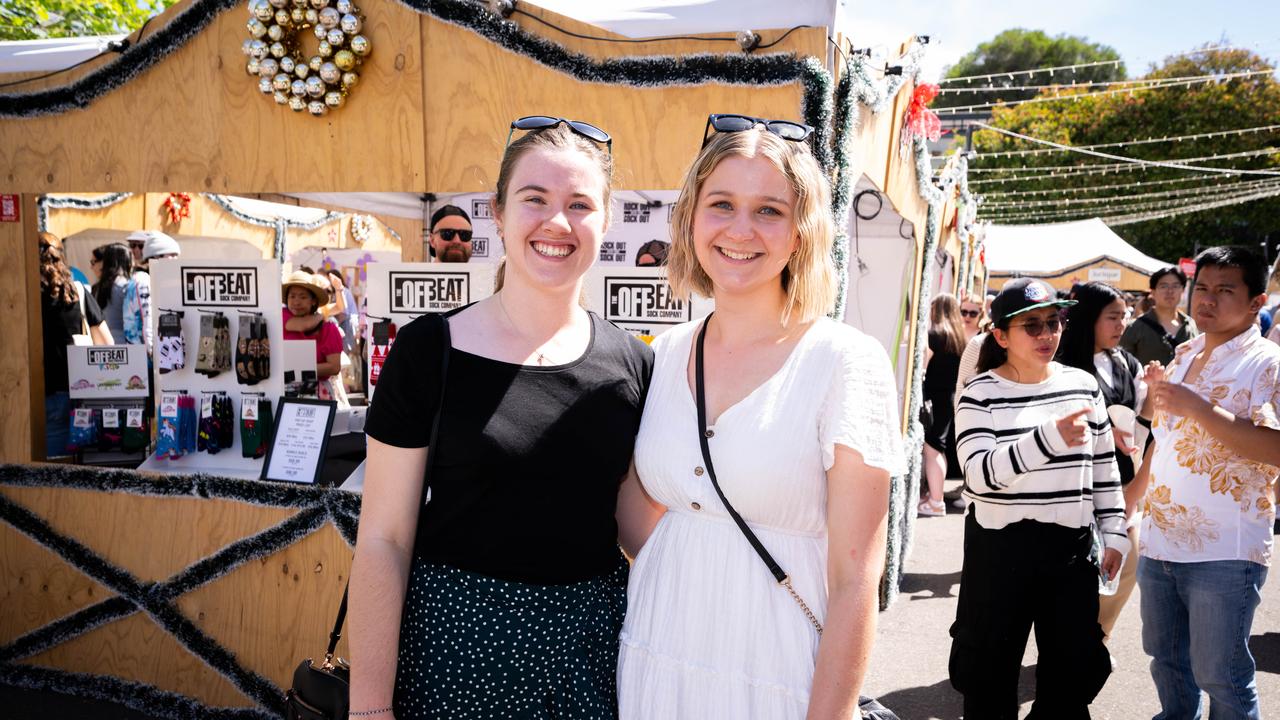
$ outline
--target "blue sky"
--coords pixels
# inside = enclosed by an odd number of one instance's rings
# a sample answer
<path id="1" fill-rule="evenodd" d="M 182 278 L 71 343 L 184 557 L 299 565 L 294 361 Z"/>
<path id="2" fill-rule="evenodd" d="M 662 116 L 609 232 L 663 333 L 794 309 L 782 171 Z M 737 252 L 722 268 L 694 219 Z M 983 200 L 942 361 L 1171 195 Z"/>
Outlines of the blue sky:
<path id="1" fill-rule="evenodd" d="M 1145 72 L 1153 61 L 1226 37 L 1233 45 L 1248 48 L 1270 59 L 1280 62 L 1280 0 L 1072 0 L 897 0 L 840 0 L 842 11 L 856 45 L 888 44 L 896 49 L 897 43 L 913 34 L 927 34 L 942 41 L 928 50 L 926 72 L 940 73 L 942 68 L 1006 28 L 1020 27 L 1081 36 L 1114 47 L 1125 60 L 1130 76 Z"/>

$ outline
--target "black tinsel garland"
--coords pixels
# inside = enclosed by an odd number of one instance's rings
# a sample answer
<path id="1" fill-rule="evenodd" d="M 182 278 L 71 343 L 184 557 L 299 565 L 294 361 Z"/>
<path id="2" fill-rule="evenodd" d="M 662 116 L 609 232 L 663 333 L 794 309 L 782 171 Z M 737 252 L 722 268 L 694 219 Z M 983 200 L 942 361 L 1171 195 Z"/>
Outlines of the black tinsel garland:
<path id="1" fill-rule="evenodd" d="M 208 708 L 190 698 L 143 684 L 109 676 L 92 675 L 17 664 L 0 664 L 0 684 L 30 690 L 51 692 L 88 699 L 115 703 L 157 719 L 178 720 L 277 720 L 282 716 L 257 708 Z"/>
<path id="2" fill-rule="evenodd" d="M 218 14 L 240 4 L 243 0 L 198 0 L 179 13 L 169 22 L 136 44 L 125 49 L 113 60 L 66 85 L 33 91 L 0 94 L 0 118 L 24 118 L 53 114 L 86 107 L 97 98 L 123 85 L 162 60 L 208 26 Z"/>
<path id="3" fill-rule="evenodd" d="M 354 545 L 359 510 L 359 496 L 340 490 L 213 477 L 207 475 L 153 477 L 129 471 L 95 469 L 72 466 L 36 466 L 0 465 L 0 486 L 73 488 L 164 497 L 193 497 L 230 499 L 258 505 L 301 508 L 299 512 L 271 528 L 234 542 L 161 582 L 142 582 L 77 541 L 59 533 L 40 517 L 0 495 L 0 519 L 55 553 L 89 577 L 119 594 L 34 630 L 0 648 L 0 684 L 10 677 L 26 677 L 6 671 L 22 667 L 17 662 L 133 612 L 144 611 L 189 650 L 270 713 L 282 712 L 281 690 L 267 679 L 239 665 L 234 655 L 200 630 L 173 605 L 175 599 L 222 576 L 249 561 L 276 553 L 332 520 L 346 541 Z M 85 688 L 134 688 L 135 682 L 119 686 L 114 679 L 70 674 L 59 683 L 75 695 Z M 180 707 L 202 707 L 193 700 L 166 693 L 162 696 L 181 699 Z M 128 704 L 130 694 L 102 698 Z M 197 717 L 185 711 L 155 717 Z"/>

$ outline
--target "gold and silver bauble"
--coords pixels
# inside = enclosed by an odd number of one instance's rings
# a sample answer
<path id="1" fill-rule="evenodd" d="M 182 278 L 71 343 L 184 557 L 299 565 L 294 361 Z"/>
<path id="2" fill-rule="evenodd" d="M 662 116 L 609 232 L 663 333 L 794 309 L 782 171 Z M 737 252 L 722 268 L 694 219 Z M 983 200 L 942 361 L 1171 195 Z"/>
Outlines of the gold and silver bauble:
<path id="1" fill-rule="evenodd" d="M 307 111 L 318 118 L 344 106 L 348 94 L 359 81 L 359 69 L 371 51 L 371 42 L 365 33 L 365 19 L 353 0 L 247 0 L 249 38 L 240 46 L 246 58 L 246 72 L 257 80 L 259 90 L 280 105 L 287 105 L 295 112 Z M 307 53 L 301 45 L 302 33 L 311 31 L 319 45 L 314 53 Z"/>

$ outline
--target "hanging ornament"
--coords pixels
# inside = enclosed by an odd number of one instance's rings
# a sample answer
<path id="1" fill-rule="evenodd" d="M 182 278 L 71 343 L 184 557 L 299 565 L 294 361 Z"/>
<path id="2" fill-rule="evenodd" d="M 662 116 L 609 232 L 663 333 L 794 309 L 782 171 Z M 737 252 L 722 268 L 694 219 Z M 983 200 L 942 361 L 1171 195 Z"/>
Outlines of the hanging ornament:
<path id="1" fill-rule="evenodd" d="M 350 231 L 352 239 L 357 245 L 364 245 L 370 238 L 372 231 L 372 217 L 366 214 L 356 214 L 352 216 L 350 227 Z"/>
<path id="2" fill-rule="evenodd" d="M 276 103 L 288 106 L 296 112 L 309 111 L 312 116 L 323 117 L 331 110 L 341 108 L 348 94 L 358 81 L 360 67 L 371 53 L 371 43 L 365 31 L 365 18 L 352 0 L 247 0 L 249 18 L 246 27 L 251 36 L 242 43 L 241 50 L 247 57 L 245 69 L 256 81 L 261 92 L 272 97 Z M 308 56 L 304 54 L 299 34 L 309 29 L 319 41 L 318 53 Z"/>
<path id="3" fill-rule="evenodd" d="M 167 212 L 168 220 L 170 224 L 178 224 L 190 214 L 191 195 L 187 193 L 169 193 L 162 206 Z"/>
<path id="4" fill-rule="evenodd" d="M 935 84 L 923 83 L 914 87 L 902 130 L 900 150 L 904 158 L 909 156 L 917 138 L 936 142 L 941 136 L 941 125 L 938 115 L 927 107 L 939 94 L 939 86 Z"/>

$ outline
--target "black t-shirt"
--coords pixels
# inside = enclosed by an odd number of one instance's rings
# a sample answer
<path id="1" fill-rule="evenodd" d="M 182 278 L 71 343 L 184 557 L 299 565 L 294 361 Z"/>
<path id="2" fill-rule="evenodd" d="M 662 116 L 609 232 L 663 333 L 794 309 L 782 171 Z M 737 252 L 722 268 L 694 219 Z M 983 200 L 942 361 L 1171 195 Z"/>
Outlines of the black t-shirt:
<path id="1" fill-rule="evenodd" d="M 927 366 L 923 383 L 923 391 L 927 396 L 938 397 L 945 396 L 949 398 L 954 394 L 958 378 L 961 356 L 947 350 L 944 336 L 940 333 L 931 330 L 928 334 L 928 346 L 933 354 Z"/>
<path id="2" fill-rule="evenodd" d="M 42 328 L 43 332 L 45 395 L 68 391 L 67 346 L 73 343 L 72 336 L 83 332 L 82 317 L 78 300 L 68 305 L 56 305 L 48 295 L 42 293 Z M 91 293 L 85 292 L 83 287 L 76 285 L 73 289 L 75 293 L 83 293 L 85 310 L 89 328 L 95 327 L 104 321 L 103 313 Z"/>
<path id="3" fill-rule="evenodd" d="M 610 571 L 619 559 L 615 513 L 618 486 L 628 469 L 653 364 L 653 352 L 642 342 L 591 313 L 592 339 L 584 356 L 566 366 L 534 367 L 502 362 L 455 349 L 451 351 L 437 448 L 430 502 L 420 511 L 415 552 L 417 558 L 509 581 L 551 584 L 578 582 Z M 381 373 L 365 427 L 367 435 L 392 446 L 415 448 L 429 445 L 431 421 L 439 403 L 441 344 L 439 319 L 426 315 L 401 328 Z"/>

